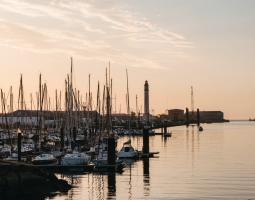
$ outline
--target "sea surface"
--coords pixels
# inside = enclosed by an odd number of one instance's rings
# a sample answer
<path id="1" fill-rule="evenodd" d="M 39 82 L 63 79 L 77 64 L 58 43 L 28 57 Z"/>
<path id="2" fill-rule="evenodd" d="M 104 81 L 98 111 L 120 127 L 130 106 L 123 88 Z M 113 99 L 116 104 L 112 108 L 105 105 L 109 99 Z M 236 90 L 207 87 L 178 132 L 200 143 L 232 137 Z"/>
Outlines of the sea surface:
<path id="1" fill-rule="evenodd" d="M 84 174 L 63 176 L 61 177 L 67 180 L 75 187 L 66 194 L 60 194 L 46 199 L 63 200 L 92 200 L 96 199 L 100 200 L 105 199 L 158 199 L 181 200 L 197 200 L 201 199 L 212 200 L 218 199 L 241 200 L 255 199 L 255 122 L 232 122 L 221 124 L 203 124 L 204 132 L 198 132 L 197 126 L 187 128 L 183 126 L 168 129 L 173 133 L 171 138 L 164 139 L 161 135 L 150 137 L 150 151 L 158 151 L 161 153 L 157 157 L 130 163 L 122 174 Z M 132 144 L 137 150 L 142 150 L 142 137 L 132 137 Z M 120 149 L 123 143 L 128 140 L 128 137 L 121 137 L 118 142 L 118 149 Z"/>

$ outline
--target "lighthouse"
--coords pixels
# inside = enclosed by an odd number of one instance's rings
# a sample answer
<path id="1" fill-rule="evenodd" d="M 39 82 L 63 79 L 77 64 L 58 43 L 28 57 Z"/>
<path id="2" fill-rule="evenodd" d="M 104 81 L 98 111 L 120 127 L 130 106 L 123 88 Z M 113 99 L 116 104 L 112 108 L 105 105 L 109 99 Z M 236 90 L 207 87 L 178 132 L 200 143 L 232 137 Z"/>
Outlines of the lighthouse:
<path id="1" fill-rule="evenodd" d="M 143 151 L 143 156 L 148 157 L 149 157 L 149 119 L 150 121 L 149 116 L 149 87 L 148 82 L 146 79 L 144 86 L 144 115 L 145 125 L 143 129 L 143 146 L 142 153 Z"/>
<path id="2" fill-rule="evenodd" d="M 150 116 L 149 111 L 149 85 L 147 80 L 146 79 L 144 86 L 144 119 L 146 122 L 148 126 L 149 123 L 149 114 Z"/>

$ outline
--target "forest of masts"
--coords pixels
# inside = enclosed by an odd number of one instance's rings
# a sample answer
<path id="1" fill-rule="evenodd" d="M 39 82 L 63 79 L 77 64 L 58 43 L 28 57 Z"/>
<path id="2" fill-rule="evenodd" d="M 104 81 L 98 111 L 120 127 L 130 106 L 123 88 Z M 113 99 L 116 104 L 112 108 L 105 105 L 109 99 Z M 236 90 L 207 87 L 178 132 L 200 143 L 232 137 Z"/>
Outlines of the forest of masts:
<path id="1" fill-rule="evenodd" d="M 113 82 L 111 77 L 110 62 L 105 72 L 105 80 L 102 89 L 99 80 L 97 87 L 96 104 L 93 109 L 92 103 L 91 80 L 89 73 L 89 89 L 86 93 L 85 100 L 79 89 L 73 87 L 73 60 L 71 57 L 71 70 L 65 79 L 65 88 L 64 92 L 60 90 L 55 89 L 55 95 L 54 99 L 49 96 L 47 84 L 42 82 L 42 74 L 39 75 L 39 85 L 38 90 L 35 94 L 36 100 L 31 92 L 29 104 L 26 100 L 25 102 L 22 73 L 20 79 L 18 97 L 17 110 L 22 111 L 32 111 L 30 112 L 25 112 L 28 116 L 21 115 L 18 123 L 12 119 L 7 117 L 12 115 L 10 114 L 14 112 L 14 98 L 12 85 L 7 95 L 1 88 L 2 128 L 9 129 L 21 127 L 25 130 L 31 128 L 31 129 L 36 129 L 38 134 L 45 128 L 44 119 L 45 112 L 54 111 L 54 128 L 57 129 L 63 128 L 68 132 L 72 132 L 73 128 L 77 129 L 82 128 L 95 132 L 104 130 L 108 130 L 111 126 L 112 100 L 112 86 Z M 127 85 L 126 99 L 127 113 L 129 116 L 130 114 L 128 77 L 128 73 L 126 69 Z M 36 112 L 36 120 L 31 121 L 30 127 L 22 127 L 22 121 L 25 117 L 28 119 L 34 117 Z M 136 114 L 138 117 L 137 100 L 137 95 L 136 98 Z M 96 111 L 94 117 L 92 111 Z"/>

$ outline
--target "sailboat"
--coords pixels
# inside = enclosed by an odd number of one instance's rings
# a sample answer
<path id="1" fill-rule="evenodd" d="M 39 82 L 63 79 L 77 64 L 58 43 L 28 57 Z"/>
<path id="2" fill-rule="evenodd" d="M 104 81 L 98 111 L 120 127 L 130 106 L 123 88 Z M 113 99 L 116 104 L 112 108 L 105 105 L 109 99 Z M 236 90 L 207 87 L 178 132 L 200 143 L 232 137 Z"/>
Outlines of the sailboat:
<path id="1" fill-rule="evenodd" d="M 129 137 L 129 140 L 123 144 L 123 146 L 121 150 L 118 154 L 118 157 L 121 158 L 134 158 L 138 156 L 138 152 L 134 150 L 134 149 L 131 145 L 131 140 Z M 127 112 L 129 116 L 128 127 L 128 132 L 131 133 L 130 126 L 130 113 L 129 96 L 129 91 L 128 72 L 126 68 L 127 87 Z M 130 137 L 130 134 L 129 135 Z"/>
<path id="2" fill-rule="evenodd" d="M 66 86 L 66 98 L 67 106 L 66 104 L 67 118 L 67 132 L 73 133 L 71 135 L 67 135 L 67 140 L 69 141 L 68 152 L 61 160 L 61 165 L 64 166 L 79 166 L 86 165 L 90 162 L 91 158 L 91 156 L 90 156 L 84 152 L 80 152 L 73 150 L 74 148 L 71 143 L 76 143 L 77 139 L 77 133 L 81 132 L 80 131 L 79 128 L 77 131 L 75 124 L 75 120 L 77 120 L 76 111 L 77 113 L 78 109 L 79 103 L 77 100 L 77 94 L 74 89 L 73 86 L 73 61 L 71 57 L 71 66 L 70 79 L 69 76 L 67 77 Z M 79 140 L 83 140 L 85 139 L 84 134 L 82 138 L 81 139 L 82 134 L 78 134 L 79 138 Z M 75 109 L 76 113 L 74 111 L 74 107 Z"/>

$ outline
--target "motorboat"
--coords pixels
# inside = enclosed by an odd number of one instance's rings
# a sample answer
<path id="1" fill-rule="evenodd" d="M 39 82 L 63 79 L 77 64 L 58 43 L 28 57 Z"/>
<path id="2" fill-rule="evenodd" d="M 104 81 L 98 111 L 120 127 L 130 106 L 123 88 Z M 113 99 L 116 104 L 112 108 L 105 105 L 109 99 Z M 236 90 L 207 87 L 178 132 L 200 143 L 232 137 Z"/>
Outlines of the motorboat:
<path id="1" fill-rule="evenodd" d="M 91 158 L 90 156 L 85 153 L 75 152 L 71 153 L 69 153 L 64 156 L 61 161 L 61 165 L 64 166 L 73 166 L 82 165 L 86 165 L 90 162 Z"/>
<path id="2" fill-rule="evenodd" d="M 57 164 L 58 160 L 51 154 L 48 154 L 45 153 L 41 154 L 37 156 L 33 159 L 32 158 L 32 163 L 35 165 L 52 165 Z"/>
<path id="3" fill-rule="evenodd" d="M 120 159 L 127 158 L 136 158 L 138 156 L 138 152 L 135 150 L 134 149 L 131 144 L 131 140 L 129 139 L 128 141 L 123 144 L 123 146 L 118 154 L 118 156 Z"/>

